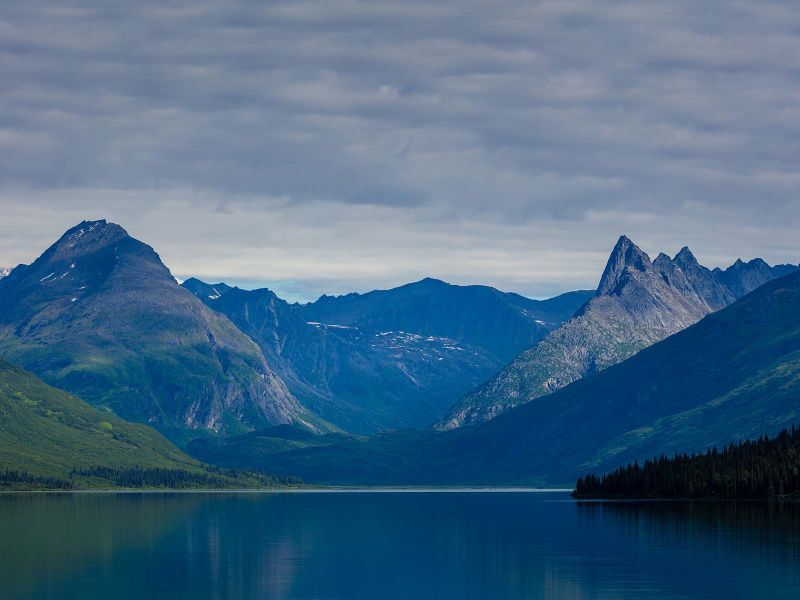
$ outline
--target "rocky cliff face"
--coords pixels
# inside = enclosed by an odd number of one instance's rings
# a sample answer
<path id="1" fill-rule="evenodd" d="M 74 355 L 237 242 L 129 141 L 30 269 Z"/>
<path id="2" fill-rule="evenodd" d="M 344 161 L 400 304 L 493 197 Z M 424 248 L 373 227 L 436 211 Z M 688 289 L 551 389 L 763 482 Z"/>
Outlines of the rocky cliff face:
<path id="1" fill-rule="evenodd" d="M 37 374 L 50 384 L 70 391 L 92 404 L 112 411 L 127 419 L 150 423 L 179 441 L 205 430 L 216 432 L 237 432 L 265 425 L 313 420 L 267 363 L 260 349 L 225 317 L 213 311 L 177 284 L 152 248 L 130 237 L 120 226 L 102 221 L 85 222 L 68 231 L 30 266 L 20 266 L 0 282 L 0 355 Z"/>
<path id="2" fill-rule="evenodd" d="M 711 271 L 699 264 L 688 248 L 684 248 L 672 259 L 661 253 L 654 262 L 624 235 L 613 249 L 595 295 L 570 320 L 518 357 L 497 375 L 462 399 L 443 421 L 437 424 L 437 429 L 449 429 L 488 420 L 514 406 L 535 400 L 586 376 L 623 361 L 643 349 L 693 324 L 707 314 L 728 305 L 761 283 L 768 281 L 791 269 L 787 267 L 772 268 L 759 260 L 744 264 L 740 261 L 726 271 Z"/>

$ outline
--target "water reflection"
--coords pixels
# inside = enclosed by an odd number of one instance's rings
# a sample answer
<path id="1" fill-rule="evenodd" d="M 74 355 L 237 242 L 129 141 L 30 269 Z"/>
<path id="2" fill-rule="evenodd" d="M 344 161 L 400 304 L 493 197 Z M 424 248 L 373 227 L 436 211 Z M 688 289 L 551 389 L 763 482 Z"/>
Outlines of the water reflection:
<path id="1" fill-rule="evenodd" d="M 577 504 L 579 526 L 613 542 L 637 548 L 636 556 L 629 555 L 630 563 L 654 573 L 664 569 L 660 565 L 674 565 L 673 583 L 687 595 L 696 597 L 777 598 L 800 598 L 800 504 L 792 502 L 655 502 L 587 502 Z M 625 551 L 618 547 L 610 550 L 618 556 Z"/>
<path id="2" fill-rule="evenodd" d="M 0 597 L 275 598 L 702 598 L 800 597 L 798 574 L 800 511 L 797 505 L 681 503 L 573 503 L 565 494 L 176 494 L 0 495 Z"/>

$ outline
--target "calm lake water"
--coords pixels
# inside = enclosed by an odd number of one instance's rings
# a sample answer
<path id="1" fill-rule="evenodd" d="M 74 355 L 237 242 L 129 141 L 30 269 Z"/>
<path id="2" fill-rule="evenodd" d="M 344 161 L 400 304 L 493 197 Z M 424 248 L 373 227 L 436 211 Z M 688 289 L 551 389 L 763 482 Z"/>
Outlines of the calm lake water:
<path id="1" fill-rule="evenodd" d="M 468 598 L 800 598 L 800 506 L 795 504 L 723 503 L 575 503 L 565 493 L 425 493 L 131 494 L 0 494 L 0 598 Z"/>

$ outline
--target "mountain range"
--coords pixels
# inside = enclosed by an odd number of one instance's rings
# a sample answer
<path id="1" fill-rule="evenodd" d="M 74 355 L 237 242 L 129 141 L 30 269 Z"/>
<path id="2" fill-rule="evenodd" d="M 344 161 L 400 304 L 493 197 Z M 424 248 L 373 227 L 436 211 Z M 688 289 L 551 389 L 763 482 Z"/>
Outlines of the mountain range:
<path id="1" fill-rule="evenodd" d="M 595 294 L 568 321 L 521 354 L 491 379 L 464 397 L 437 426 L 441 431 L 488 420 L 515 406 L 535 400 L 586 376 L 599 372 L 632 356 L 643 349 L 695 323 L 706 315 L 727 305 L 768 281 L 797 269 L 793 264 L 771 267 L 759 259 L 745 263 L 740 260 L 726 270 L 709 270 L 701 265 L 686 246 L 672 259 L 662 253 L 653 261 L 626 236 L 622 236 L 613 249 Z"/>
<path id="2" fill-rule="evenodd" d="M 6 397 L 19 399 L 21 380 L 35 376 L 92 404 L 92 423 L 111 422 L 102 415 L 151 425 L 200 460 L 238 468 L 255 468 L 323 483 L 564 483 L 571 477 L 665 449 L 689 449 L 788 424 L 797 416 L 788 395 L 794 392 L 796 266 L 738 261 L 725 270 L 704 268 L 686 247 L 672 258 L 662 253 L 653 261 L 625 235 L 615 245 L 596 290 L 571 292 L 548 300 L 534 300 L 484 286 L 456 286 L 430 278 L 388 290 L 319 299 L 309 304 L 289 304 L 267 289 L 248 290 L 191 278 L 179 285 L 154 250 L 111 222 L 90 220 L 69 230 L 30 265 L 20 265 L 0 279 L 0 357 L 32 373 L 16 372 L 16 388 L 8 388 Z M 5 409 L 12 422 L 31 422 L 21 404 Z M 51 389 L 41 382 L 35 394 L 50 397 Z M 66 409 L 46 408 L 44 415 L 66 413 Z M 147 441 L 163 449 L 161 438 L 147 437 Z M 11 443 L 21 452 L 22 433 Z"/>
<path id="3" fill-rule="evenodd" d="M 211 285 L 191 278 L 180 287 L 153 249 L 107 221 L 86 221 L 69 230 L 31 265 L 20 265 L 0 280 L 0 356 L 36 373 L 48 383 L 80 396 L 92 404 L 132 421 L 149 423 L 181 445 L 202 435 L 232 435 L 290 422 L 319 433 L 343 429 L 361 435 L 388 429 L 431 426 L 462 395 L 496 372 L 508 359 L 568 319 L 592 292 L 575 292 L 542 302 L 480 286 L 455 286 L 429 279 L 391 290 L 335 298 L 324 297 L 309 306 L 289 305 L 268 290 L 243 291 L 222 283 Z"/>
<path id="4" fill-rule="evenodd" d="M 182 284 L 210 307 L 223 314 L 258 344 L 268 361 L 298 399 L 320 417 L 351 433 L 368 434 L 387 429 L 429 427 L 451 407 L 456 399 L 497 371 L 510 358 L 570 317 L 592 292 L 574 292 L 541 302 L 482 286 L 455 286 L 431 278 L 390 290 L 336 297 L 324 296 L 312 305 L 290 305 L 266 289 L 247 291 L 220 284 L 208 284 L 191 278 Z"/>
<path id="5" fill-rule="evenodd" d="M 351 438 L 326 445 L 307 445 L 272 453 L 264 451 L 264 437 L 282 434 L 265 432 L 260 439 L 236 441 L 235 453 L 225 440 L 216 455 L 221 463 L 259 467 L 276 474 L 291 473 L 311 482 L 333 484 L 434 485 L 571 485 L 576 476 L 663 454 L 698 451 L 739 440 L 775 433 L 800 419 L 800 272 L 795 272 L 765 284 L 743 298 L 612 367 L 579 380 L 539 400 L 515 407 L 487 422 L 442 432 L 426 431 L 387 432 L 366 440 Z M 204 460 L 214 460 L 215 449 L 205 448 Z"/>

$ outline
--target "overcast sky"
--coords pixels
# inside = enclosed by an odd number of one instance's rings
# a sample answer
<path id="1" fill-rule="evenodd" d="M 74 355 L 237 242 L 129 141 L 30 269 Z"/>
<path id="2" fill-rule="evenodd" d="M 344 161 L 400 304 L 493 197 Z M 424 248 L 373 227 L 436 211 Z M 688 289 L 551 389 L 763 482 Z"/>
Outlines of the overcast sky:
<path id="1" fill-rule="evenodd" d="M 271 287 L 290 300 L 390 286 L 430 276 L 456 283 L 483 283 L 537 297 L 596 285 L 609 250 L 622 232 L 653 255 L 688 244 L 703 263 L 712 267 L 759 255 L 771 262 L 800 262 L 800 9 L 795 2 L 717 0 L 637 2 L 556 1 L 546 2 L 403 1 L 66 3 L 28 0 L 0 6 L 0 266 L 29 262 L 66 229 L 83 219 L 109 218 L 155 248 L 176 275 Z"/>

